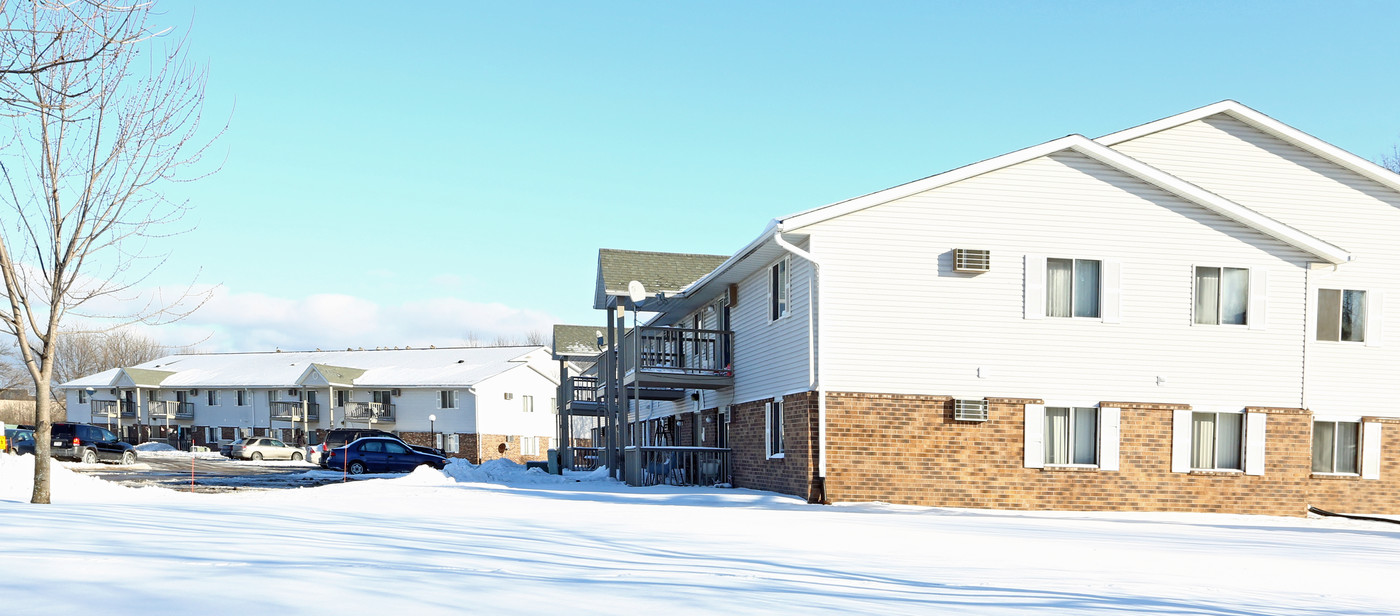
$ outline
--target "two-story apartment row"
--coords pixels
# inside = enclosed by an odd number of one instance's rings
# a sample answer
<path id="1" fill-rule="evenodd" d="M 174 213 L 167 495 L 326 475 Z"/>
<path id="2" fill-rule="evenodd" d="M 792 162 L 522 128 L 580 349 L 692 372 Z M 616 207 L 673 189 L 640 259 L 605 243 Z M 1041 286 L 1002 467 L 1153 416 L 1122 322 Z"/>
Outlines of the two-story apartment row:
<path id="1" fill-rule="evenodd" d="M 833 501 L 870 501 L 963 507 L 1196 511 L 1301 515 L 1309 505 L 1342 511 L 1400 514 L 1400 343 L 1385 340 L 1395 315 L 1384 296 L 1400 287 L 1400 176 L 1231 100 L 1095 139 L 1074 135 L 872 194 L 776 219 L 758 237 L 729 257 L 707 257 L 706 273 L 663 293 L 648 287 L 639 308 L 656 314 L 623 349 L 618 383 L 633 387 L 642 403 L 628 402 L 633 434 L 620 436 L 620 446 L 663 444 L 727 448 L 727 476 L 735 484 Z M 609 326 L 632 300 L 603 262 L 618 251 L 602 251 L 595 308 L 607 309 Z M 640 386 L 681 389 L 683 395 L 647 395 Z"/>
<path id="2" fill-rule="evenodd" d="M 474 461 L 504 457 L 520 460 L 540 460 L 553 443 L 557 364 L 544 347 L 486 347 L 351 351 L 280 352 L 172 355 L 139 365 L 109 370 L 61 384 L 67 398 L 68 420 L 108 426 L 131 442 L 170 438 L 181 443 L 214 447 L 241 437 L 270 435 L 292 444 L 318 444 L 329 428 L 375 428 L 395 433 L 412 444 L 438 446 L 450 455 Z"/>

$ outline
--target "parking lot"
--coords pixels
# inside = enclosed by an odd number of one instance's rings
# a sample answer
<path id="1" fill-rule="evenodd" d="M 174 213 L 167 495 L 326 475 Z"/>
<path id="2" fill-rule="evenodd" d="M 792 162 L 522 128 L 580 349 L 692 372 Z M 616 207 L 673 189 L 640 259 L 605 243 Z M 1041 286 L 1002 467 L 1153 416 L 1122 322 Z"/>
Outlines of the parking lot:
<path id="1" fill-rule="evenodd" d="M 73 471 L 132 486 L 155 486 L 173 489 L 209 493 L 243 490 L 261 490 L 311 487 L 354 479 L 345 477 L 342 472 L 323 470 L 318 466 L 304 462 L 256 462 L 235 460 L 221 456 L 155 455 L 142 455 L 136 464 L 127 466 L 108 464 L 86 465 L 66 462 L 62 463 Z"/>

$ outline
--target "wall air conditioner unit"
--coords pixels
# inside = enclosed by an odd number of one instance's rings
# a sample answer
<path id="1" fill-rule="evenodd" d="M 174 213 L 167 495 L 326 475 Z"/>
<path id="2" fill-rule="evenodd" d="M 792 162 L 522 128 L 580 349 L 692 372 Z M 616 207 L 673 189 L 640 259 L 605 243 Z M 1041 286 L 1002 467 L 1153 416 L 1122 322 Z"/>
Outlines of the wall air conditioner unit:
<path id="1" fill-rule="evenodd" d="M 112 395 L 116 395 L 117 393 L 117 389 L 115 388 L 113 388 L 109 390 L 109 393 Z"/>
<path id="2" fill-rule="evenodd" d="M 983 422 L 987 421 L 989 417 L 988 404 L 985 399 L 954 399 L 954 419 L 960 421 L 968 421 Z"/>
<path id="3" fill-rule="evenodd" d="M 504 399 L 507 400 L 511 400 L 514 398 L 514 394 L 508 392 L 504 394 Z"/>
<path id="4" fill-rule="evenodd" d="M 954 250 L 954 271 L 966 273 L 984 273 L 990 271 L 990 250 L 966 249 L 959 248 Z"/>
<path id="5" fill-rule="evenodd" d="M 391 394 L 393 396 L 401 396 L 401 389 L 392 389 Z"/>
<path id="6" fill-rule="evenodd" d="M 196 396 L 199 394 L 199 390 L 196 388 L 190 388 L 188 392 L 189 395 Z"/>

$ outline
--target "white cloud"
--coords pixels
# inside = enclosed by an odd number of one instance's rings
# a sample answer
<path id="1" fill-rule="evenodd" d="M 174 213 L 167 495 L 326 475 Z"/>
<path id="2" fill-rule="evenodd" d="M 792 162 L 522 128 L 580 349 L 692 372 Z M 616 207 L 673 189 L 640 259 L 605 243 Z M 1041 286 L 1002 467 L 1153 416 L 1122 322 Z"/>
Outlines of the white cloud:
<path id="1" fill-rule="evenodd" d="M 479 303 L 456 298 L 442 298 L 404 302 L 397 304 L 380 304 L 368 299 L 340 294 L 320 294 L 297 298 L 280 297 L 259 292 L 236 293 L 222 287 L 215 289 L 206 305 L 178 323 L 143 329 L 145 333 L 174 346 L 194 344 L 200 352 L 232 351 L 337 349 L 385 346 L 450 346 L 463 344 L 471 332 L 486 343 L 500 336 L 522 338 L 533 330 L 548 333 L 557 319 L 542 311 L 517 308 L 498 303 Z"/>

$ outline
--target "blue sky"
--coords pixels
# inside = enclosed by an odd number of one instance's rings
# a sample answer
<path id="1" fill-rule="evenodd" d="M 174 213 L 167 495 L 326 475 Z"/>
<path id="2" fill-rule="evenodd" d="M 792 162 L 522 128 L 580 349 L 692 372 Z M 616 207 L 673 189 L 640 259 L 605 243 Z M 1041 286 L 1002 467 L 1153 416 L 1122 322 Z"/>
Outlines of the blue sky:
<path id="1" fill-rule="evenodd" d="M 193 230 L 164 242 L 173 257 L 148 283 L 219 285 L 208 305 L 180 324 L 150 331 L 171 344 L 199 341 L 206 351 L 459 344 L 472 330 L 483 339 L 547 329 L 552 322 L 602 323 L 590 306 L 599 247 L 730 254 L 758 234 L 769 219 L 906 182 L 1071 133 L 1097 136 L 1231 97 L 1370 160 L 1400 144 L 1400 84 L 1393 42 L 1400 2 L 607 2 L 279 3 L 203 1 L 166 5 L 165 21 L 188 35 L 193 59 L 208 65 L 206 123 L 230 125 L 214 147 L 222 168 L 207 179 L 170 188 L 192 204 Z"/>

